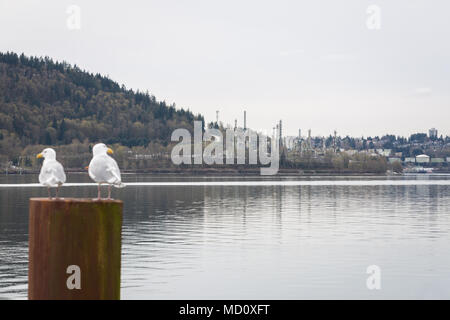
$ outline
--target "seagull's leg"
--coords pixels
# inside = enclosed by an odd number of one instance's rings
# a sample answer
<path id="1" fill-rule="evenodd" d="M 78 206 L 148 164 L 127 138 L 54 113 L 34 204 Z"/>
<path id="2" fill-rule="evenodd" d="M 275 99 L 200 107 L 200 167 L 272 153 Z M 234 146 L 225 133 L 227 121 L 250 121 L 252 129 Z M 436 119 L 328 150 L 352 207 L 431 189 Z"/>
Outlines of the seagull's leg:
<path id="1" fill-rule="evenodd" d="M 111 199 L 111 184 L 109 184 L 108 187 L 108 199 Z"/>
<path id="2" fill-rule="evenodd" d="M 58 199 L 59 188 L 59 184 L 56 189 L 56 197 L 54 198 Z"/>
<path id="3" fill-rule="evenodd" d="M 98 185 L 98 200 L 102 199 L 101 198 L 101 196 L 100 183 Z"/>
<path id="4" fill-rule="evenodd" d="M 48 191 L 48 192 L 49 199 L 53 198 L 51 196 L 50 187 L 47 187 Z"/>

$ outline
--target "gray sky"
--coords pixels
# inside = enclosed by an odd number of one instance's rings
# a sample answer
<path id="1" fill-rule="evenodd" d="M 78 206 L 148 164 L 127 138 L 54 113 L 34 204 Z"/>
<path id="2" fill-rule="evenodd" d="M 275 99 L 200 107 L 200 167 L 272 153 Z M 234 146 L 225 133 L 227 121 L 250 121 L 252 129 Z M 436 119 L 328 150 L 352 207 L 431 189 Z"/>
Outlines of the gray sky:
<path id="1" fill-rule="evenodd" d="M 133 89 L 148 90 L 159 99 L 204 114 L 208 121 L 215 119 L 215 111 L 220 109 L 220 120 L 233 125 L 235 117 L 242 124 L 242 112 L 246 108 L 248 127 L 271 130 L 276 120 L 282 119 L 285 133 L 295 135 L 300 127 L 304 133 L 311 127 L 313 135 L 328 135 L 336 128 L 339 135 L 370 136 L 391 133 L 405 135 L 415 132 L 424 132 L 435 126 L 441 133 L 450 135 L 450 18 L 450 2 L 446 0 L 350 0 L 346 1 L 326 0 L 294 1 L 199 0 L 101 1 L 76 1 L 0 0 L 0 50 L 35 55 L 45 55 L 77 65 L 89 71 L 109 75 L 112 79 Z M 71 4 L 80 7 L 80 29 L 73 29 L 74 14 L 66 11 Z M 381 10 L 379 15 L 367 9 L 374 4 Z"/>

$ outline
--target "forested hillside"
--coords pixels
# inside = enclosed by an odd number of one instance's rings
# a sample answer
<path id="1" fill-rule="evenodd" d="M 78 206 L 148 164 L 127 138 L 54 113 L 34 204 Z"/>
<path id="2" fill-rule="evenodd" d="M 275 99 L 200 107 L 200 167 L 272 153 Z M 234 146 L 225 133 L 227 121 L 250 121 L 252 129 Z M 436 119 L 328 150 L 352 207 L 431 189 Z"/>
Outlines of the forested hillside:
<path id="1" fill-rule="evenodd" d="M 0 152 L 2 161 L 15 159 L 22 154 L 25 147 L 32 145 L 47 145 L 58 146 L 102 141 L 108 144 L 118 144 L 128 147 L 146 147 L 150 144 L 165 147 L 170 140 L 171 132 L 177 128 L 192 128 L 194 120 L 203 120 L 202 115 L 195 116 L 190 112 L 156 100 L 154 96 L 147 93 L 137 92 L 120 85 L 107 77 L 86 72 L 77 67 L 64 62 L 55 62 L 49 58 L 29 57 L 12 53 L 0 53 Z"/>

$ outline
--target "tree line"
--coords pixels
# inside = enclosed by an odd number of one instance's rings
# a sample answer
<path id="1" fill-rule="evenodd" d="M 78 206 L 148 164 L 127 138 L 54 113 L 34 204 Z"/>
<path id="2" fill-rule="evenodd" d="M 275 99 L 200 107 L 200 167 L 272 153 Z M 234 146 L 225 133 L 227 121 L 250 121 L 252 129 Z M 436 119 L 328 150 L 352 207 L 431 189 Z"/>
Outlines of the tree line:
<path id="1" fill-rule="evenodd" d="M 103 75 L 90 73 L 68 63 L 54 61 L 48 57 L 31 57 L 10 52 L 0 53 L 0 155 L 0 162 L 17 160 L 22 154 L 23 149 L 28 146 L 39 145 L 61 146 L 76 143 L 94 143 L 100 141 L 109 144 L 116 144 L 130 148 L 138 146 L 147 147 L 150 143 L 166 147 L 170 141 L 171 131 L 180 127 L 192 130 L 194 120 L 204 121 L 203 115 L 195 115 L 187 109 L 176 108 L 175 104 L 168 105 L 165 101 L 157 101 L 155 97 L 147 92 L 133 91 Z"/>

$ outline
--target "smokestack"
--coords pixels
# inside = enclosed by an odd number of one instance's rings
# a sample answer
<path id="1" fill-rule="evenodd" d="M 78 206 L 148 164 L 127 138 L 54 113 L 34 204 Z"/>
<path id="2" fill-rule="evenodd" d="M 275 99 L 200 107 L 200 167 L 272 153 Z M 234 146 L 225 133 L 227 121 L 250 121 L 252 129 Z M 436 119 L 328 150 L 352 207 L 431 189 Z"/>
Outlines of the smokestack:
<path id="1" fill-rule="evenodd" d="M 337 132 L 338 131 L 334 130 L 334 134 L 333 143 L 334 152 L 336 152 L 337 148 Z"/>
<path id="2" fill-rule="evenodd" d="M 282 134 L 282 120 L 280 120 L 279 123 L 279 131 L 280 145 L 283 145 Z"/>
<path id="3" fill-rule="evenodd" d="M 244 129 L 245 131 L 247 127 L 246 124 L 246 112 L 244 109 Z"/>
<path id="4" fill-rule="evenodd" d="M 308 149 L 311 150 L 312 146 L 311 141 L 311 129 L 308 129 L 308 137 L 307 141 L 308 145 Z"/>
<path id="5" fill-rule="evenodd" d="M 234 128 L 236 131 L 237 127 L 237 119 L 235 119 L 235 124 Z"/>
<path id="6" fill-rule="evenodd" d="M 219 121 L 219 110 L 217 110 L 216 113 L 216 122 L 218 125 Z"/>

